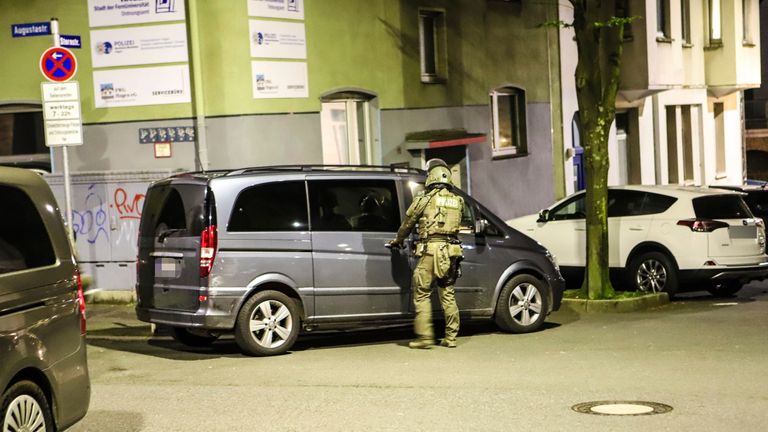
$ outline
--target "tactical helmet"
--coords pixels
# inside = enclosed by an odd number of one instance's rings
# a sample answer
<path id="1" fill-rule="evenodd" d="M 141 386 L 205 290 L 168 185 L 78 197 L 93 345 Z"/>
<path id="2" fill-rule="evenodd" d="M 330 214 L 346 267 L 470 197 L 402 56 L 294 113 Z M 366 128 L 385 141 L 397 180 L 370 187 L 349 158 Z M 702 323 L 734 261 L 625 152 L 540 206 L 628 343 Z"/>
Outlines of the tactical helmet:
<path id="1" fill-rule="evenodd" d="M 426 187 L 430 187 L 431 185 L 440 183 L 447 185 L 451 185 L 451 172 L 446 163 L 441 159 L 434 158 L 436 159 L 430 159 L 427 163 L 427 170 L 428 172 L 425 185 Z"/>

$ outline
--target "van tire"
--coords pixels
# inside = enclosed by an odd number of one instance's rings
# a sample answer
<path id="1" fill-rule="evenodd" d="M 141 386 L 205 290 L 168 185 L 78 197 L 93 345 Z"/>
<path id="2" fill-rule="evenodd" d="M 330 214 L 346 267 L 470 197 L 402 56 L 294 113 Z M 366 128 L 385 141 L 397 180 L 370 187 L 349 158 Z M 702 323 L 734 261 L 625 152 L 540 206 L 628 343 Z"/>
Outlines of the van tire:
<path id="1" fill-rule="evenodd" d="M 47 398 L 39 386 L 31 381 L 23 380 L 12 385 L 0 398 L 0 430 L 11 429 L 6 422 L 6 416 L 10 410 L 18 415 L 26 417 L 19 426 L 32 426 L 37 416 L 42 415 L 45 431 L 54 431 L 55 427 Z M 25 405 L 26 409 L 22 409 L 21 404 Z"/>
<path id="2" fill-rule="evenodd" d="M 209 333 L 203 330 L 178 327 L 172 327 L 172 336 L 174 340 L 184 345 L 191 347 L 207 347 L 214 343 L 218 338 L 219 336 L 215 334 Z"/>
<path id="3" fill-rule="evenodd" d="M 268 290 L 256 293 L 244 303 L 237 317 L 235 328 L 235 341 L 244 354 L 255 356 L 267 356 L 283 354 L 291 348 L 297 338 L 300 327 L 300 318 L 298 308 L 294 300 L 281 292 Z"/>
<path id="4" fill-rule="evenodd" d="M 526 333 L 538 330 L 543 324 L 549 310 L 549 302 L 550 296 L 548 292 L 546 283 L 531 275 L 525 274 L 519 274 L 510 279 L 504 286 L 499 296 L 495 313 L 495 322 L 502 331 L 514 333 Z"/>

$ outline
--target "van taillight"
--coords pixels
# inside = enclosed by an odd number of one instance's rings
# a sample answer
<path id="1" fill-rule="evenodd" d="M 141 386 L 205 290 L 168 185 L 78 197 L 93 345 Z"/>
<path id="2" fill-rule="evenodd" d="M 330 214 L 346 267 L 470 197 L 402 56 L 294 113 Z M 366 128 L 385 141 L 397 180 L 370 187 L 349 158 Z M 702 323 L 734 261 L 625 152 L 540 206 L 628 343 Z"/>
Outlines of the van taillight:
<path id="1" fill-rule="evenodd" d="M 200 249 L 200 277 L 207 277 L 212 269 L 215 257 L 217 245 L 217 230 L 215 225 L 211 225 L 203 230 L 201 234 Z"/>
<path id="2" fill-rule="evenodd" d="M 80 325 L 81 335 L 86 335 L 86 308 L 83 288 L 81 276 L 79 270 L 76 271 L 77 295 L 77 300 L 80 317 Z"/>
<path id="3" fill-rule="evenodd" d="M 729 224 L 719 221 L 700 219 L 688 219 L 684 220 L 679 220 L 676 225 L 685 226 L 691 229 L 691 231 L 698 232 L 711 232 L 717 229 L 721 228 L 725 228 L 729 227 Z"/>

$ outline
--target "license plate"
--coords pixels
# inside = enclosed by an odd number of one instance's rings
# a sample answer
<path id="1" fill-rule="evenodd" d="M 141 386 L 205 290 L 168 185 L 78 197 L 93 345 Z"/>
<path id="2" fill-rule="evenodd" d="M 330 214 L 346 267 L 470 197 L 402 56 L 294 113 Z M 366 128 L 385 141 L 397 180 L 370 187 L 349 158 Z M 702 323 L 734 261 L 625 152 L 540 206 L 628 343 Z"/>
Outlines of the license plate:
<path id="1" fill-rule="evenodd" d="M 178 265 L 176 259 L 172 258 L 161 258 L 156 260 L 155 265 L 155 270 L 156 276 L 163 277 L 175 277 Z"/>
<path id="2" fill-rule="evenodd" d="M 730 226 L 729 229 L 729 235 L 731 239 L 756 239 L 757 235 L 757 230 L 756 226 Z"/>

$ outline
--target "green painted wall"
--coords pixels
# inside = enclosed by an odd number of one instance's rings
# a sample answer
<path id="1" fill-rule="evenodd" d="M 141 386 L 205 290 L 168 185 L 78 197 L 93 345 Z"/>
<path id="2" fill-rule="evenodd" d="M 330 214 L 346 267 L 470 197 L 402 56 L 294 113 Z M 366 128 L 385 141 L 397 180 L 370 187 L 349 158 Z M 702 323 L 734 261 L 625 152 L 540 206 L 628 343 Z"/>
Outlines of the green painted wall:
<path id="1" fill-rule="evenodd" d="M 506 84 L 516 84 L 527 89 L 529 102 L 548 102 L 550 98 L 546 31 L 539 24 L 554 17 L 555 6 L 541 2 L 493 2 L 466 0 L 305 0 L 305 17 L 309 79 L 309 97 L 305 99 L 252 99 L 247 8 L 245 0 L 195 0 L 199 13 L 201 60 L 206 116 L 320 111 L 320 94 L 339 88 L 356 87 L 377 93 L 382 109 L 487 104 L 489 89 Z M 11 38 L 10 25 L 16 23 L 46 21 L 53 16 L 59 17 L 61 34 L 81 34 L 84 46 L 90 46 L 87 0 L 0 0 L 0 56 L 4 63 L 0 70 L 0 102 L 40 99 L 39 85 L 43 78 L 37 66 L 40 54 L 51 44 L 50 36 Z M 93 103 L 90 51 L 85 48 L 74 51 L 79 61 L 77 79 L 80 83 L 84 123 L 98 123 L 169 118 L 187 118 L 194 115 L 191 104 L 180 104 L 96 109 Z M 445 84 L 422 84 L 419 75 L 418 7 L 445 9 L 447 23 L 448 79 Z"/>

